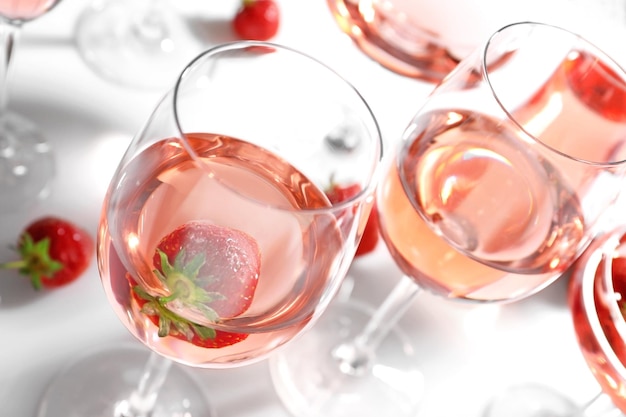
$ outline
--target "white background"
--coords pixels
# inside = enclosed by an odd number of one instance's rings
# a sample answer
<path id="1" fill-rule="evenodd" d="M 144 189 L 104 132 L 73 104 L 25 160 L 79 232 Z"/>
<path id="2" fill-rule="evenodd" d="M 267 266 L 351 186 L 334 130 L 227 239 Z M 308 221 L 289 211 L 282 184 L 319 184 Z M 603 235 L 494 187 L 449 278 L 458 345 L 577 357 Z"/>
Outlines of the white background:
<path id="1" fill-rule="evenodd" d="M 0 222 L 0 259 L 14 259 L 11 247 L 21 229 L 32 219 L 48 213 L 72 219 L 95 235 L 101 202 L 109 179 L 126 146 L 150 114 L 162 91 L 141 91 L 112 84 L 96 76 L 79 57 L 73 41 L 75 20 L 88 2 L 82 0 L 64 0 L 46 16 L 26 24 L 16 50 L 10 94 L 10 106 L 33 119 L 42 129 L 56 150 L 57 172 L 50 197 L 34 209 L 1 215 Z M 566 303 L 567 279 L 562 279 L 541 293 L 515 304 L 503 306 L 462 305 L 422 293 L 399 323 L 414 341 L 426 380 L 427 391 L 420 416 L 479 416 L 486 401 L 499 390 L 515 382 L 539 382 L 555 388 L 582 404 L 595 395 L 598 389 L 578 349 Z M 53 291 L 34 292 L 25 279 L 10 271 L 0 271 L 0 417 L 34 417 L 39 401 L 48 383 L 63 366 L 87 349 L 132 340 L 109 306 L 100 285 L 95 260 L 86 274 L 70 286 Z M 378 118 L 388 144 L 393 144 L 432 86 L 394 75 L 365 57 L 337 28 L 323 0 L 280 1 L 284 19 L 275 41 L 296 47 L 328 63 L 355 84 L 369 102 Z M 271 387 L 266 361 L 251 366 L 232 370 L 189 370 L 202 382 L 220 417 L 275 417 L 288 416 Z M 356 278 L 354 296 L 376 306 L 396 283 L 400 275 L 381 244 L 375 254 L 357 260 L 350 274 Z M 172 1 L 174 13 L 193 14 L 196 24 L 205 24 L 206 45 L 233 39 L 227 25 L 238 4 L 236 0 L 202 1 Z M 586 26 L 592 38 L 624 40 L 623 34 L 607 36 L 608 25 L 599 33 Z M 615 18 L 609 24 L 626 24 Z M 620 50 L 614 45 L 607 45 L 607 49 Z"/>

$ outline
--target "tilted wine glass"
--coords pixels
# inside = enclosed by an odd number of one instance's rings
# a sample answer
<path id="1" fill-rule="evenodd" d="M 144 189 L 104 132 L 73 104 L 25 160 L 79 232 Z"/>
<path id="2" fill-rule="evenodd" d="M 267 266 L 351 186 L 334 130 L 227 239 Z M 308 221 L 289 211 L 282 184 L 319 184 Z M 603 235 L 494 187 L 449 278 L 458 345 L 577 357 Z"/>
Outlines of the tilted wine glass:
<path id="1" fill-rule="evenodd" d="M 552 387 L 535 384 L 521 384 L 507 388 L 493 397 L 485 411 L 485 417 L 496 417 L 505 415 L 513 417 L 529 417 L 552 416 L 558 417 L 581 416 L 620 416 L 626 413 L 626 397 L 624 393 L 626 386 L 626 322 L 624 318 L 626 297 L 626 229 L 622 226 L 597 238 L 577 262 L 573 269 L 568 292 L 568 303 L 571 311 L 575 333 L 583 356 L 601 388 L 601 392 L 582 406 Z"/>
<path id="2" fill-rule="evenodd" d="M 320 62 L 291 49 L 267 43 L 237 42 L 212 48 L 192 61 L 131 143 L 112 180 L 104 205 L 99 231 L 98 261 L 105 292 L 118 317 L 133 335 L 153 351 L 149 369 L 139 378 L 142 363 L 136 352 L 107 351 L 95 358 L 88 357 L 64 371 L 47 392 L 39 417 L 78 416 L 103 406 L 97 415 L 108 415 L 122 408 L 125 416 L 210 416 L 201 391 L 179 371 L 171 383 L 164 373 L 173 361 L 196 367 L 227 368 L 257 362 L 313 325 L 333 298 L 350 264 L 373 202 L 383 147 L 377 122 L 363 98 L 348 82 Z M 348 152 L 329 147 L 326 136 L 348 124 L 360 141 L 359 148 Z M 358 185 L 361 191 L 345 201 L 331 204 L 324 191 L 332 184 Z M 119 379 L 133 370 L 137 378 Z"/>
<path id="3" fill-rule="evenodd" d="M 364 53 L 384 67 L 401 75 L 429 82 L 440 82 L 466 56 L 482 43 L 493 31 L 506 24 L 519 21 L 532 20 L 585 29 L 594 34 L 599 26 L 605 33 L 607 25 L 622 26 L 624 5 L 620 0 L 606 0 L 599 3 L 573 0 L 558 0 L 551 2 L 550 7 L 540 0 L 521 1 L 515 0 L 441 0 L 436 2 L 428 0 L 325 0 L 340 29 L 347 34 Z"/>
<path id="4" fill-rule="evenodd" d="M 492 35 L 486 45 L 469 56 L 435 88 L 407 128 L 388 171 L 379 184 L 376 203 L 383 239 L 404 277 L 371 318 L 368 310 L 352 303 L 336 304 L 298 345 L 289 346 L 269 359 L 277 393 L 295 416 L 385 415 L 414 416 L 419 406 L 425 382 L 417 364 L 414 347 L 394 325 L 422 289 L 446 298 L 483 302 L 512 302 L 537 292 L 562 275 L 602 228 L 601 217 L 617 198 L 624 177 L 626 125 L 622 103 L 626 73 L 607 56 L 577 35 L 553 26 L 528 22 L 506 26 Z"/>
<path id="5" fill-rule="evenodd" d="M 170 82 L 191 59 L 206 48 L 194 34 L 189 26 L 177 12 L 173 10 L 169 0 L 92 0 L 79 17 L 75 30 L 76 46 L 81 57 L 94 72 L 105 79 L 124 86 L 145 89 L 166 89 Z"/>
<path id="6" fill-rule="evenodd" d="M 0 62 L 0 193 L 0 210 L 5 211 L 18 209 L 34 203 L 39 199 L 46 197 L 49 191 L 49 183 L 54 173 L 54 160 L 51 147 L 38 128 L 32 121 L 10 110 L 8 106 L 8 92 L 11 64 L 22 25 L 46 13 L 59 3 L 59 0 L 17 0 L 8 2 L 0 2 L 0 20 L 2 51 Z"/>

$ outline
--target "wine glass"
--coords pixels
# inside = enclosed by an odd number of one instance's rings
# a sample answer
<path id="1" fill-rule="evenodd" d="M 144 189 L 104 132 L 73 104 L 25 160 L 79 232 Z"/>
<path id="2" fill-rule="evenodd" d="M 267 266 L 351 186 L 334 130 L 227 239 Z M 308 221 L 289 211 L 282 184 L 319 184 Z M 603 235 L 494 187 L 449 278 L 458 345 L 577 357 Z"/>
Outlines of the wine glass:
<path id="1" fill-rule="evenodd" d="M 191 29 L 177 12 L 172 10 L 168 0 L 92 0 L 79 17 L 76 27 L 76 44 L 79 54 L 91 69 L 103 78 L 124 86 L 145 89 L 155 89 L 166 88 L 170 82 L 192 58 L 205 49 L 199 39 L 192 33 Z"/>
<path id="2" fill-rule="evenodd" d="M 153 351 L 147 370 L 142 375 L 140 355 L 136 351 L 110 350 L 82 360 L 61 373 L 42 402 L 40 417 L 98 415 L 112 415 L 122 408 L 125 416 L 210 416 L 199 389 L 179 371 L 172 383 L 166 373 L 173 361 L 194 367 L 229 368 L 259 361 L 313 325 L 333 298 L 350 264 L 371 209 L 383 149 L 378 124 L 363 98 L 347 81 L 317 60 L 287 47 L 262 42 L 244 41 L 219 45 L 201 54 L 184 69 L 174 88 L 165 95 L 140 133 L 134 138 L 113 177 L 104 204 L 98 235 L 98 263 L 105 292 L 120 320 L 136 338 Z M 329 147 L 325 137 L 349 122 L 361 145 L 349 153 Z M 332 183 L 359 186 L 356 195 L 332 205 L 324 192 Z"/>
<path id="3" fill-rule="evenodd" d="M 577 406 L 572 399 L 548 387 L 532 384 L 522 384 L 508 388 L 494 397 L 485 410 L 485 417 L 507 416 L 518 417 L 561 416 L 596 416 L 623 415 L 626 411 L 626 398 L 623 391 L 626 386 L 626 321 L 624 320 L 626 296 L 626 228 L 622 226 L 597 238 L 577 262 L 573 270 L 569 285 L 568 300 L 579 345 L 583 356 L 601 388 L 601 393 L 582 406 Z"/>
<path id="4" fill-rule="evenodd" d="M 49 183 L 54 173 L 54 160 L 51 146 L 32 121 L 8 109 L 8 91 L 11 66 L 16 44 L 22 25 L 48 12 L 57 4 L 60 0 L 18 0 L 7 2 L 0 2 L 0 16 L 2 52 L 0 62 L 0 193 L 0 210 L 5 211 L 19 209 L 46 197 L 49 192 Z"/>
<path id="5" fill-rule="evenodd" d="M 467 56 L 433 91 L 408 126 L 389 169 L 379 185 L 376 200 L 382 236 L 397 267 L 405 274 L 383 304 L 373 313 L 358 303 L 340 303 L 329 309 L 322 320 L 295 345 L 290 346 L 270 357 L 271 374 L 279 396 L 294 416 L 388 415 L 415 416 L 425 384 L 413 346 L 396 323 L 421 289 L 446 298 L 486 303 L 516 301 L 541 290 L 563 274 L 603 227 L 601 219 L 619 195 L 626 165 L 626 114 L 623 107 L 626 73 L 606 55 L 577 35 L 554 26 L 527 22 L 507 26 L 494 33 L 484 47 Z"/>
<path id="6" fill-rule="evenodd" d="M 482 43 L 493 31 L 506 24 L 524 20 L 541 21 L 568 27 L 584 28 L 591 33 L 606 32 L 607 24 L 612 24 L 619 19 L 618 25 L 623 25 L 624 6 L 621 0 L 588 1 L 584 0 L 555 0 L 548 4 L 540 0 L 521 1 L 515 0 L 442 0 L 435 2 L 427 0 L 326 0 L 329 8 L 340 29 L 347 34 L 363 52 L 383 66 L 399 74 L 429 82 L 439 82 L 466 56 Z"/>

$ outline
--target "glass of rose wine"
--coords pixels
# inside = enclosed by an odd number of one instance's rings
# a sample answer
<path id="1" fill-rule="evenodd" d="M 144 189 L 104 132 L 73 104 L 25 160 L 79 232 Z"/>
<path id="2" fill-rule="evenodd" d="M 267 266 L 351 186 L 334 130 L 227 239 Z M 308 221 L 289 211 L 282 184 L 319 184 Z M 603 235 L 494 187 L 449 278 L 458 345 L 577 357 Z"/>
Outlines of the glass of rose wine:
<path id="1" fill-rule="evenodd" d="M 624 6 L 621 0 L 608 0 L 597 2 L 581 0 L 554 0 L 548 5 L 542 0 L 519 1 L 515 0 L 441 0 L 437 1 L 423 0 L 326 0 L 331 12 L 341 30 L 347 34 L 364 53 L 385 67 L 399 74 L 429 82 L 439 82 L 466 56 L 483 43 L 493 31 L 508 23 L 527 20 L 547 22 L 564 26 L 591 28 L 595 25 L 604 25 L 616 23 L 623 26 Z"/>
<path id="2" fill-rule="evenodd" d="M 626 312 L 626 229 L 622 226 L 597 238 L 577 262 L 573 269 L 569 285 L 568 298 L 577 339 L 583 356 L 601 388 L 601 393 L 583 405 L 577 405 L 573 400 L 553 389 L 539 385 L 521 385 L 508 388 L 494 398 L 486 409 L 485 417 L 507 416 L 518 417 L 560 416 L 622 416 L 626 411 L 626 321 L 624 316 Z"/>
<path id="3" fill-rule="evenodd" d="M 261 42 L 224 43 L 201 54 L 185 68 L 173 89 L 165 95 L 142 130 L 134 138 L 113 177 L 104 204 L 98 235 L 98 261 L 104 290 L 118 317 L 133 335 L 153 352 L 145 372 L 136 351 L 108 350 L 96 357 L 87 357 L 63 371 L 49 389 L 42 404 L 40 417 L 97 415 L 150 416 L 211 416 L 200 389 L 180 372 L 166 374 L 172 362 L 203 368 L 229 368 L 259 361 L 312 326 L 333 298 L 352 260 L 372 206 L 382 153 L 382 142 L 377 122 L 363 98 L 349 83 L 322 63 L 287 47 Z M 349 123 L 361 146 L 349 152 L 330 147 L 326 138 Z M 326 190 L 337 185 L 359 188 L 344 200 L 331 203 Z"/>
<path id="4" fill-rule="evenodd" d="M 205 48 L 179 14 L 171 8 L 170 0 L 92 0 L 81 14 L 77 22 L 75 32 L 76 44 L 79 54 L 91 69 L 102 78 L 124 86 L 142 89 L 165 89 L 171 81 L 190 60 Z"/>
<path id="5" fill-rule="evenodd" d="M 0 209 L 4 211 L 13 210 L 32 204 L 38 200 L 47 196 L 49 183 L 54 174 L 54 160 L 51 147 L 38 128 L 31 120 L 8 109 L 8 90 L 11 66 L 15 50 L 15 46 L 23 24 L 31 21 L 50 11 L 61 0 L 16 0 L 7 2 L 0 2 L 0 21 L 2 52 L 0 62 L 0 193 Z"/>
<path id="6" fill-rule="evenodd" d="M 621 190 L 626 166 L 626 112 L 622 103 L 626 97 L 626 73 L 609 57 L 577 35 L 554 26 L 527 22 L 506 26 L 494 33 L 485 45 L 465 58 L 433 91 L 408 126 L 379 185 L 376 200 L 382 237 L 396 265 L 405 274 L 383 304 L 373 312 L 355 302 L 338 303 L 330 308 L 319 323 L 297 343 L 271 356 L 270 368 L 277 391 L 288 409 L 296 416 L 388 415 L 415 416 L 425 384 L 413 346 L 396 324 L 421 289 L 448 299 L 487 303 L 516 301 L 541 290 L 564 273 L 602 229 L 602 216 L 611 208 Z"/>

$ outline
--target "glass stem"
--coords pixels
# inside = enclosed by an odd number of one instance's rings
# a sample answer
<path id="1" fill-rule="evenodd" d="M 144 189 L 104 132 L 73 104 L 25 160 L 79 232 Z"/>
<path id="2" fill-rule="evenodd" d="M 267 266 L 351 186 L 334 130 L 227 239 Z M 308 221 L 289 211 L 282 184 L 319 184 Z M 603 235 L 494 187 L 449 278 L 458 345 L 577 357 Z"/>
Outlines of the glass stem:
<path id="1" fill-rule="evenodd" d="M 145 365 L 137 387 L 133 393 L 126 399 L 116 404 L 114 417 L 148 417 L 152 415 L 160 389 L 165 381 L 173 362 L 170 360 L 152 351 Z"/>
<path id="2" fill-rule="evenodd" d="M 399 282 L 370 319 L 361 332 L 349 341 L 337 346 L 333 351 L 333 356 L 338 362 L 340 370 L 346 374 L 360 376 L 368 370 L 376 350 L 385 337 L 393 328 L 406 311 L 415 297 L 421 292 L 421 288 L 408 276 L 403 276 Z"/>
<path id="3" fill-rule="evenodd" d="M 576 413 L 575 417 L 614 417 L 623 416 L 620 410 L 616 407 L 608 396 L 602 392 L 601 392 L 589 401 Z"/>
<path id="4" fill-rule="evenodd" d="M 4 23 L 0 25 L 0 34 L 2 45 L 0 68 L 0 115 L 5 114 L 8 103 L 8 89 L 9 73 L 13 56 L 15 44 L 20 28 L 20 24 L 14 24 Z"/>

